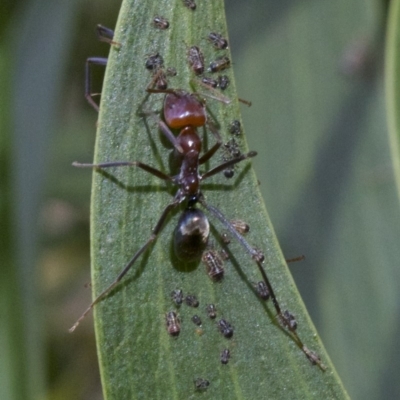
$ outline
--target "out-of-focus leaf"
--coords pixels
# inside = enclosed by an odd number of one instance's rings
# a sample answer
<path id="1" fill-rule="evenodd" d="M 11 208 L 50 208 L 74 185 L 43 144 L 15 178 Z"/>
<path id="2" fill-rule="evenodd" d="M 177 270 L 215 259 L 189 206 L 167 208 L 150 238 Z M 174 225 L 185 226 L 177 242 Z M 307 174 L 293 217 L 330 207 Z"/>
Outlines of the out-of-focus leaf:
<path id="1" fill-rule="evenodd" d="M 302 2 L 278 2 L 272 1 L 242 2 L 228 15 L 230 24 L 237 81 L 240 95 L 253 100 L 253 106 L 243 113 L 250 148 L 258 147 L 260 156 L 253 162 L 269 212 L 285 255 L 289 257 L 299 254 L 306 254 L 306 262 L 290 266 L 311 315 L 351 397 L 356 399 L 397 398 L 400 392 L 397 377 L 400 356 L 397 344 L 399 329 L 398 315 L 399 249 L 398 243 L 400 222 L 398 204 L 391 166 L 384 106 L 382 67 L 382 23 L 384 10 L 380 1 Z"/>
<path id="2" fill-rule="evenodd" d="M 399 155 L 400 147 L 399 143 L 400 133 L 400 45 L 400 1 L 394 0 L 390 4 L 386 42 L 385 72 L 386 86 L 386 101 L 388 117 L 389 136 L 390 140 L 393 166 L 397 185 L 399 200 L 400 198 L 400 159 Z"/>
<path id="3" fill-rule="evenodd" d="M 8 274 L 2 283 L 8 286 L 2 294 L 9 296 L 6 304 L 16 308 L 7 309 L 6 317 L 1 323 L 8 329 L 9 343 L 3 347 L 7 350 L 2 358 L 8 378 L 7 394 L 1 393 L 1 398 L 10 399 L 31 399 L 43 396 L 46 384 L 45 350 L 42 333 L 44 329 L 39 311 L 38 276 L 36 266 L 38 239 L 38 218 L 42 197 L 51 138 L 58 112 L 57 101 L 61 99 L 61 85 L 65 70 L 69 46 L 73 37 L 72 33 L 73 18 L 78 1 L 54 1 L 32 0 L 22 7 L 18 15 L 8 27 L 7 33 L 4 37 L 4 43 L 9 46 L 10 68 L 12 79 L 8 82 L 10 91 L 2 92 L 2 96 L 8 94 L 8 105 L 1 110 L 9 116 L 10 148 L 7 160 L 9 164 L 6 171 L 9 192 L 2 198 L 7 200 L 7 227 L 2 228 L 8 235 L 8 263 L 1 266 Z"/>

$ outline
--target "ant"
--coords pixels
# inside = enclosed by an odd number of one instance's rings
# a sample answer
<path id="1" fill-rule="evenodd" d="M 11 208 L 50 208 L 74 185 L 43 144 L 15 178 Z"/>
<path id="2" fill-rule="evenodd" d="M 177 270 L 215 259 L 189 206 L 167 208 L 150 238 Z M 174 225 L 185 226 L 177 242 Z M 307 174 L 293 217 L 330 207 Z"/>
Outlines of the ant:
<path id="1" fill-rule="evenodd" d="M 211 122 L 207 121 L 207 115 L 205 104 L 197 98 L 197 94 L 175 89 L 154 89 L 147 87 L 147 93 L 164 93 L 164 121 L 158 118 L 158 125 L 161 131 L 174 147 L 176 156 L 180 162 L 180 171 L 176 176 L 170 176 L 165 173 L 139 161 L 119 161 L 96 164 L 83 164 L 75 162 L 73 166 L 100 169 L 127 166 L 135 166 L 157 177 L 179 187 L 172 201 L 166 206 L 147 241 L 134 255 L 114 281 L 95 299 L 69 331 L 74 331 L 81 321 L 99 301 L 103 299 L 121 280 L 140 256 L 156 239 L 170 213 L 183 202 L 186 201 L 186 207 L 182 213 L 175 230 L 174 242 L 175 254 L 180 260 L 189 262 L 199 260 L 207 246 L 210 232 L 210 225 L 206 215 L 195 206 L 199 203 L 224 224 L 235 230 L 219 210 L 212 206 L 207 204 L 200 188 L 200 183 L 206 179 L 219 173 L 225 169 L 244 160 L 254 157 L 257 153 L 253 151 L 246 154 L 241 154 L 237 157 L 225 162 L 202 174 L 199 171 L 199 166 L 208 161 L 216 152 L 222 144 L 219 133 Z M 211 148 L 201 155 L 202 147 L 202 141 L 195 129 L 207 125 L 217 141 Z M 176 138 L 171 129 L 179 129 L 180 133 Z M 253 256 L 258 253 L 245 243 Z M 242 241 L 245 240 L 239 235 Z"/>
<path id="2" fill-rule="evenodd" d="M 325 367 L 316 355 L 304 345 L 296 331 L 297 326 L 293 322 L 295 317 L 287 311 L 282 310 L 263 266 L 264 254 L 251 246 L 219 209 L 207 203 L 200 189 L 201 183 L 205 180 L 245 160 L 256 156 L 257 152 L 251 151 L 245 154 L 240 154 L 233 158 L 220 164 L 204 173 L 200 173 L 199 167 L 211 159 L 222 144 L 220 134 L 213 124 L 209 121 L 204 102 L 200 98 L 200 93 L 190 93 L 180 89 L 155 89 L 147 87 L 147 93 L 157 93 L 165 95 L 163 108 L 164 120 L 156 116 L 154 112 L 142 112 L 158 119 L 158 126 L 161 132 L 172 145 L 180 165 L 178 174 L 173 176 L 167 174 L 147 164 L 137 161 L 115 161 L 96 164 L 90 164 L 72 163 L 77 167 L 101 169 L 128 166 L 135 166 L 158 178 L 178 187 L 177 191 L 171 202 L 167 204 L 146 242 L 140 247 L 111 284 L 98 295 L 70 329 L 72 333 L 91 310 L 115 288 L 143 253 L 155 242 L 171 212 L 184 202 L 186 206 L 181 214 L 174 233 L 174 248 L 177 258 L 182 261 L 189 262 L 199 260 L 207 247 L 210 231 L 210 226 L 207 216 L 195 205 L 200 204 L 207 212 L 222 223 L 232 236 L 240 243 L 256 264 L 268 290 L 281 327 L 288 330 L 298 346 L 312 363 L 316 363 L 324 371 Z M 207 126 L 216 139 L 216 143 L 209 149 L 202 154 L 202 141 L 196 129 Z M 180 130 L 179 135 L 175 136 L 172 130 Z"/>

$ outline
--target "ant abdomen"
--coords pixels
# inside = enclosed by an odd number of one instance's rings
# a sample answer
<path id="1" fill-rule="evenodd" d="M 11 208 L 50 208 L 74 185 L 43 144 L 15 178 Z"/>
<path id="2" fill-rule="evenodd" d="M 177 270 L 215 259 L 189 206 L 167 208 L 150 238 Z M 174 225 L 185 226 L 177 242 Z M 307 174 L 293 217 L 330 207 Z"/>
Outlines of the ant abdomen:
<path id="1" fill-rule="evenodd" d="M 174 246 L 176 255 L 180 260 L 189 262 L 199 260 L 207 245 L 210 231 L 210 227 L 208 219 L 202 211 L 196 208 L 187 208 L 181 215 L 174 233 Z"/>

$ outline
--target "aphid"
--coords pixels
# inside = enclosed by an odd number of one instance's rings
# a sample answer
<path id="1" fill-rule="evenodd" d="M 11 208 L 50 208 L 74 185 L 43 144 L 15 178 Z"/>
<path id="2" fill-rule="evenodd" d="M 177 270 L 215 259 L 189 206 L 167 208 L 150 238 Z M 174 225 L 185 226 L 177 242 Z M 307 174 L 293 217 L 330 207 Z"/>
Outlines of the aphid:
<path id="1" fill-rule="evenodd" d="M 270 295 L 268 288 L 264 281 L 259 281 L 258 283 L 254 284 L 254 286 L 256 290 L 258 295 L 261 299 L 266 301 L 267 300 L 269 299 Z"/>
<path id="2" fill-rule="evenodd" d="M 210 383 L 208 380 L 202 378 L 198 378 L 194 380 L 195 388 L 198 390 L 205 390 L 209 387 Z"/>
<path id="3" fill-rule="evenodd" d="M 146 69 L 151 70 L 156 70 L 156 71 L 163 66 L 164 62 L 163 58 L 157 51 L 157 53 L 150 55 L 147 59 L 145 63 L 145 65 Z"/>
<path id="4" fill-rule="evenodd" d="M 210 224 L 205 214 L 195 206 L 199 203 L 211 215 L 220 222 L 239 243 L 255 263 L 270 293 L 271 299 L 281 326 L 286 328 L 303 352 L 309 357 L 303 349 L 304 345 L 294 329 L 291 316 L 287 313 L 283 313 L 274 292 L 263 265 L 265 257 L 261 251 L 252 247 L 225 216 L 215 207 L 207 203 L 200 189 L 200 184 L 208 178 L 244 160 L 256 156 L 257 152 L 250 152 L 225 162 L 201 174 L 198 168 L 210 159 L 221 145 L 221 138 L 218 131 L 211 122 L 207 121 L 207 115 L 204 103 L 198 99 L 196 94 L 174 89 L 165 90 L 155 89 L 147 87 L 147 93 L 164 93 L 164 121 L 157 118 L 158 126 L 161 132 L 172 145 L 179 159 L 180 169 L 177 175 L 171 176 L 151 166 L 138 161 L 113 161 L 95 164 L 73 163 L 73 166 L 99 169 L 114 168 L 126 166 L 134 166 L 158 178 L 178 187 L 175 196 L 165 208 L 146 242 L 138 249 L 113 282 L 106 287 L 94 300 L 71 328 L 70 332 L 74 331 L 85 316 L 91 311 L 93 307 L 108 295 L 111 290 L 115 288 L 143 253 L 153 245 L 171 213 L 175 209 L 183 203 L 186 205 L 178 221 L 174 234 L 174 250 L 178 259 L 185 262 L 197 261 L 206 249 L 210 232 Z M 202 141 L 197 132 L 197 128 L 207 126 L 218 142 L 211 147 L 202 155 Z M 218 323 L 218 328 L 223 335 L 228 338 L 233 335 L 233 329 L 228 322 L 222 319 Z M 177 137 L 171 130 L 180 130 Z M 156 113 L 150 112 L 151 117 L 156 118 Z M 167 314 L 172 318 L 173 314 Z M 319 366 L 323 368 L 321 362 Z M 177 317 L 173 320 L 178 321 Z"/>
<path id="5" fill-rule="evenodd" d="M 223 242 L 224 243 L 228 245 L 229 243 L 230 245 L 231 239 L 228 233 L 227 232 L 223 232 L 221 235 L 221 238 Z"/>
<path id="6" fill-rule="evenodd" d="M 319 365 L 321 368 L 324 367 L 323 369 L 325 369 L 324 365 L 321 363 L 321 359 L 318 354 L 313 351 L 309 350 L 306 346 L 303 345 L 303 352 L 304 352 L 311 363 L 313 365 Z"/>
<path id="7" fill-rule="evenodd" d="M 250 230 L 250 226 L 244 221 L 240 220 L 231 220 L 231 223 L 235 230 L 242 235 L 243 235 L 247 234 Z"/>
<path id="8" fill-rule="evenodd" d="M 216 88 L 218 85 L 218 81 L 212 78 L 208 77 L 204 77 L 203 76 L 202 81 L 204 84 L 213 88 Z"/>
<path id="9" fill-rule="evenodd" d="M 224 56 L 217 58 L 215 61 L 211 62 L 209 67 L 209 71 L 214 73 L 215 72 L 221 71 L 227 69 L 229 66 L 230 68 L 230 60 L 227 56 Z"/>
<path id="10" fill-rule="evenodd" d="M 218 85 L 221 90 L 226 90 L 230 83 L 229 77 L 225 75 L 220 75 L 222 76 L 218 76 Z"/>
<path id="11" fill-rule="evenodd" d="M 180 306 L 183 302 L 183 293 L 181 289 L 176 289 L 171 292 L 171 298 L 174 303 L 178 306 Z"/>
<path id="12" fill-rule="evenodd" d="M 230 353 L 229 349 L 225 349 L 221 352 L 220 356 L 220 360 L 222 364 L 226 365 L 229 361 L 230 357 Z"/>
<path id="13" fill-rule="evenodd" d="M 171 312 L 166 313 L 166 324 L 168 333 L 172 336 L 178 336 L 180 332 L 180 321 L 177 315 L 174 311 L 169 311 Z"/>
<path id="14" fill-rule="evenodd" d="M 220 256 L 221 256 L 222 260 L 228 260 L 230 257 L 228 253 L 225 249 L 221 249 L 219 252 Z"/>
<path id="15" fill-rule="evenodd" d="M 211 279 L 215 281 L 219 281 L 223 278 L 224 274 L 224 264 L 222 258 L 219 253 L 215 250 L 208 250 L 203 253 L 202 261 L 206 266 L 207 273 Z"/>
<path id="16" fill-rule="evenodd" d="M 293 314 L 291 314 L 287 309 L 285 312 L 284 310 L 283 317 L 284 315 L 283 324 L 285 325 L 290 329 L 288 330 L 295 331 L 297 328 L 297 322 Z"/>
<path id="17" fill-rule="evenodd" d="M 226 320 L 222 319 L 218 321 L 218 328 L 221 333 L 224 337 L 229 339 L 230 338 L 232 337 L 234 332 L 232 327 Z"/>
<path id="18" fill-rule="evenodd" d="M 224 170 L 224 176 L 228 179 L 232 178 L 234 175 L 234 169 L 232 168 L 228 168 Z"/>
<path id="19" fill-rule="evenodd" d="M 241 152 L 239 146 L 239 145 L 234 138 L 233 138 L 224 144 L 224 149 L 228 154 L 229 158 L 226 159 L 226 160 L 240 156 Z"/>
<path id="20" fill-rule="evenodd" d="M 199 316 L 197 315 L 193 315 L 192 320 L 192 321 L 195 325 L 200 326 L 202 325 L 202 322 Z"/>
<path id="21" fill-rule="evenodd" d="M 159 67 L 154 67 L 153 72 L 153 76 L 151 82 L 149 83 L 149 87 L 156 87 L 157 90 L 166 90 L 168 86 L 168 82 L 166 77 L 166 73 L 165 73 L 163 68 Z"/>
<path id="22" fill-rule="evenodd" d="M 223 49 L 227 49 L 228 47 L 228 41 L 220 34 L 215 32 L 211 32 L 208 37 L 208 39 L 216 49 L 222 50 Z"/>
<path id="23" fill-rule="evenodd" d="M 208 304 L 206 308 L 207 313 L 209 318 L 211 319 L 215 319 L 216 317 L 216 308 L 214 304 Z"/>
<path id="24" fill-rule="evenodd" d="M 195 295 L 187 295 L 185 299 L 185 302 L 188 306 L 196 308 L 199 306 L 199 302 Z"/>
<path id="25" fill-rule="evenodd" d="M 165 18 L 162 16 L 155 16 L 153 19 L 153 24 L 156 28 L 164 30 L 169 28 L 169 21 Z"/>
<path id="26" fill-rule="evenodd" d="M 188 8 L 194 11 L 196 8 L 197 7 L 195 2 L 192 0 L 183 0 L 183 4 Z"/>
<path id="27" fill-rule="evenodd" d="M 223 159 L 225 161 L 241 156 L 241 152 L 238 144 L 234 138 L 233 138 L 227 142 L 223 145 L 223 148 L 225 152 Z M 224 174 L 227 179 L 232 178 L 234 175 L 234 166 L 232 166 L 224 170 Z"/>
<path id="28" fill-rule="evenodd" d="M 229 132 L 232 134 L 237 136 L 241 134 L 241 125 L 240 121 L 236 120 L 232 121 L 229 127 Z"/>
<path id="29" fill-rule="evenodd" d="M 195 331 L 198 336 L 202 336 L 204 333 L 203 329 L 199 328 L 196 328 Z"/>
<path id="30" fill-rule="evenodd" d="M 191 68 L 196 75 L 201 75 L 204 71 L 204 58 L 202 53 L 198 46 L 191 46 L 188 50 L 188 56 L 187 54 L 189 64 Z"/>
<path id="31" fill-rule="evenodd" d="M 168 85 L 168 84 L 165 73 L 164 72 L 161 68 L 156 75 L 156 78 L 155 85 L 157 89 L 163 90 L 167 89 Z"/>

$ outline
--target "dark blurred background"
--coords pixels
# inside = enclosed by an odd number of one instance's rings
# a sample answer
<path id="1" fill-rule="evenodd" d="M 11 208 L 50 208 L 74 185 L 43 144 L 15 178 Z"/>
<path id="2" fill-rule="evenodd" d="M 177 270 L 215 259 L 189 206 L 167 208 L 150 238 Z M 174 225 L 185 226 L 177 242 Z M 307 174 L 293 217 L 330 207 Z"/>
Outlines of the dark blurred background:
<path id="1" fill-rule="evenodd" d="M 286 258 L 306 254 L 306 261 L 291 265 L 291 269 L 315 325 L 351 397 L 355 399 L 399 398 L 400 351 L 397 342 L 400 332 L 398 291 L 400 248 L 400 215 L 393 174 L 385 117 L 383 78 L 383 53 L 387 2 L 375 0 L 280 0 L 227 1 L 226 7 L 235 74 L 240 95 L 254 103 L 251 108 L 243 107 L 243 118 L 250 148 L 260 153 L 253 161 L 269 213 Z M 120 4 L 103 0 L 3 1 L 0 17 L 0 161 L 1 213 L 0 346 L 0 399 L 102 399 L 92 325 L 88 320 L 72 336 L 66 331 L 88 302 L 90 288 L 84 286 L 90 281 L 89 238 L 90 174 L 79 173 L 70 166 L 73 160 L 88 161 L 93 157 L 96 115 L 84 99 L 84 62 L 88 56 L 107 56 L 108 46 L 97 41 L 94 29 L 97 23 L 114 28 Z M 100 68 L 94 78 L 96 90 L 101 88 L 102 72 Z"/>

